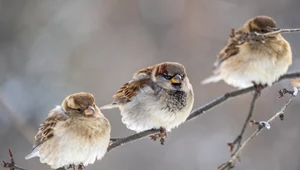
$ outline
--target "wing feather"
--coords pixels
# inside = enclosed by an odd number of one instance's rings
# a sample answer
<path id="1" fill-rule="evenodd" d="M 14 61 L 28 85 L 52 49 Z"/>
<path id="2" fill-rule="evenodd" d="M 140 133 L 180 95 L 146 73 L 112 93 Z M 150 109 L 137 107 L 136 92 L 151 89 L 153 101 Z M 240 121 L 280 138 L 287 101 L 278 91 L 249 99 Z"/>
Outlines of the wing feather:
<path id="1" fill-rule="evenodd" d="M 37 135 L 35 136 L 35 140 L 33 148 L 34 149 L 46 141 L 53 137 L 54 131 L 54 129 L 56 125 L 59 121 L 64 121 L 68 119 L 68 117 L 64 111 L 59 107 L 54 108 L 56 109 L 51 110 L 48 117 L 44 122 L 44 123 L 40 125 Z"/>
<path id="2" fill-rule="evenodd" d="M 121 87 L 113 97 L 114 101 L 113 103 L 119 105 L 125 104 L 131 101 L 133 97 L 134 97 L 137 95 L 141 88 L 148 85 L 148 86 L 152 87 L 151 84 L 151 79 L 147 78 L 143 78 L 143 79 L 136 80 L 125 84 L 122 86 Z"/>

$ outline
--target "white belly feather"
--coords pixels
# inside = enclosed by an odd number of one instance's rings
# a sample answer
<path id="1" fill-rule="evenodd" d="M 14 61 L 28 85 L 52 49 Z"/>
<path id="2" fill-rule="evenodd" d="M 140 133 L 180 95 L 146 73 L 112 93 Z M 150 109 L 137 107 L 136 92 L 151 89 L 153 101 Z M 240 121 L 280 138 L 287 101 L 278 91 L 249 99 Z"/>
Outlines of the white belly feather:
<path id="1" fill-rule="evenodd" d="M 153 91 L 150 87 L 146 87 L 140 90 L 142 91 L 137 96 L 132 99 L 132 101 L 123 106 L 120 106 L 121 113 L 122 117 L 122 121 L 127 127 L 127 128 L 138 132 L 155 128 L 157 129 L 161 127 L 165 128 L 168 131 L 184 122 L 189 115 L 191 111 L 193 105 L 193 101 L 192 92 L 188 95 L 187 100 L 186 106 L 179 111 L 175 112 L 172 112 L 166 109 L 161 109 L 166 105 L 166 101 L 164 97 L 159 97 L 155 96 Z"/>
<path id="2" fill-rule="evenodd" d="M 257 84 L 266 84 L 270 86 L 281 76 L 285 74 L 292 62 L 291 59 L 292 58 L 291 53 L 287 53 L 286 56 L 282 56 L 278 59 L 274 56 L 269 56 L 269 54 L 260 52 L 258 53 L 252 51 L 248 51 L 243 48 L 241 48 L 239 55 L 231 57 L 222 63 L 220 70 L 220 74 L 223 80 L 227 83 L 236 87 L 243 88 L 249 87 L 253 85 L 253 81 Z"/>
<path id="3" fill-rule="evenodd" d="M 51 168 L 57 169 L 57 168 L 71 164 L 78 165 L 82 163 L 86 166 L 86 165 L 94 163 L 96 159 L 101 159 L 106 152 L 109 144 L 110 138 L 110 127 L 103 131 L 101 126 L 97 129 L 101 135 L 96 135 L 88 136 L 88 132 L 86 135 L 79 135 L 77 132 L 73 133 L 72 131 L 76 130 L 75 124 L 73 127 L 68 126 L 68 128 L 64 127 L 65 122 L 61 122 L 57 124 L 55 132 L 53 137 L 49 140 L 45 142 L 40 146 L 39 150 L 39 154 L 41 163 L 46 163 L 51 166 Z M 84 127 L 86 124 L 80 127 L 80 128 Z M 82 128 L 83 132 L 85 132 Z"/>

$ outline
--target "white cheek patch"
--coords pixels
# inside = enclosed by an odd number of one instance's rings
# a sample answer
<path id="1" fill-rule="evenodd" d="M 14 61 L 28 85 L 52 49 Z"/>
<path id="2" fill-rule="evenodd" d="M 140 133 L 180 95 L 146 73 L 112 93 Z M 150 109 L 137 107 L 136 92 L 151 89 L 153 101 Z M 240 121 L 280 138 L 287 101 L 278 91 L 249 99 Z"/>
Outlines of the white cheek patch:
<path id="1" fill-rule="evenodd" d="M 65 111 L 60 107 L 62 106 L 56 106 L 54 109 L 49 112 L 48 117 L 54 116 L 60 114 L 66 115 Z"/>
<path id="2" fill-rule="evenodd" d="M 141 73 L 133 76 L 133 80 L 136 81 L 144 78 L 148 78 L 146 77 L 150 76 L 145 73 Z"/>
<path id="3" fill-rule="evenodd" d="M 54 110 L 55 110 L 56 113 L 64 114 L 65 113 L 63 109 L 61 108 L 62 107 L 57 105 Z"/>

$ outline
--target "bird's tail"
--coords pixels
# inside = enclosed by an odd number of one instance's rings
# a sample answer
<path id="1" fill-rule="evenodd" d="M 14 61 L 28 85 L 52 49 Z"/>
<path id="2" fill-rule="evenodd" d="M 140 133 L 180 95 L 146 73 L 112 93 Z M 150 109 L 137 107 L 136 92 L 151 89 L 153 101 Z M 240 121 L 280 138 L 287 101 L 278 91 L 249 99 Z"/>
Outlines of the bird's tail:
<path id="1" fill-rule="evenodd" d="M 223 79 L 222 78 L 220 74 L 215 74 L 213 75 L 212 75 L 209 77 L 203 80 L 201 83 L 202 84 L 214 83 L 219 81 Z"/>
<path id="2" fill-rule="evenodd" d="M 35 148 L 32 152 L 25 157 L 26 160 L 30 159 L 34 157 L 39 157 L 40 156 L 39 153 L 39 149 L 37 148 Z"/>
<path id="3" fill-rule="evenodd" d="M 110 109 L 114 108 L 118 108 L 118 105 L 114 103 L 110 103 L 112 104 L 108 104 L 100 107 L 101 110 Z"/>

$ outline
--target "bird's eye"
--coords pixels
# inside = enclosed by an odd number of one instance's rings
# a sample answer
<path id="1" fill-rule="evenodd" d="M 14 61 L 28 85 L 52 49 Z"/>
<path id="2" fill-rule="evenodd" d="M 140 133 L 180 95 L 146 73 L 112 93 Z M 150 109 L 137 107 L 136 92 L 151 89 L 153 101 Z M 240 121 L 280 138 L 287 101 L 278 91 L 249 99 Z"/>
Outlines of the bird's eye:
<path id="1" fill-rule="evenodd" d="M 77 111 L 81 112 L 82 110 L 83 109 L 80 108 L 76 109 Z"/>
<path id="2" fill-rule="evenodd" d="M 262 33 L 266 33 L 268 31 L 265 29 L 261 29 L 260 32 Z"/>
<path id="3" fill-rule="evenodd" d="M 165 75 L 163 76 L 165 79 L 169 80 L 173 77 L 167 74 L 163 74 Z"/>

